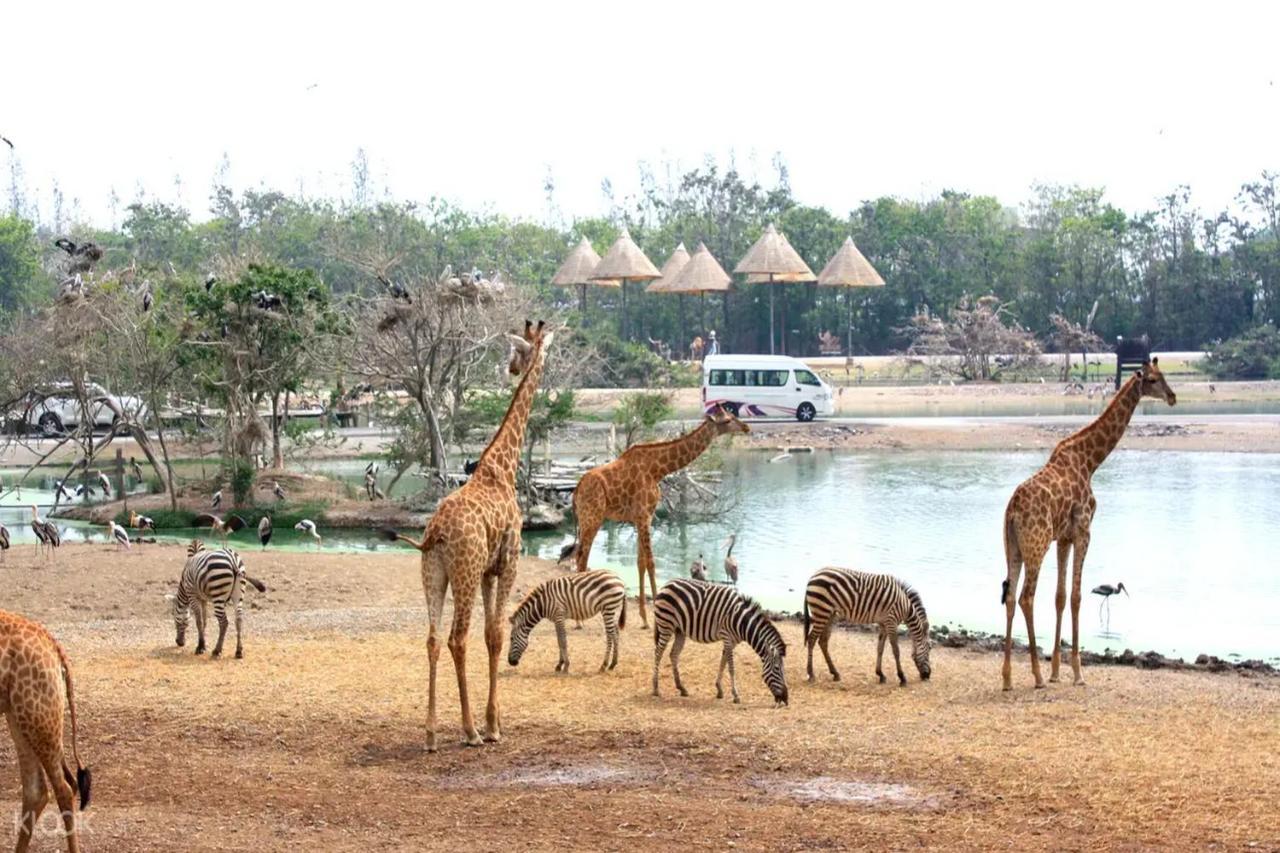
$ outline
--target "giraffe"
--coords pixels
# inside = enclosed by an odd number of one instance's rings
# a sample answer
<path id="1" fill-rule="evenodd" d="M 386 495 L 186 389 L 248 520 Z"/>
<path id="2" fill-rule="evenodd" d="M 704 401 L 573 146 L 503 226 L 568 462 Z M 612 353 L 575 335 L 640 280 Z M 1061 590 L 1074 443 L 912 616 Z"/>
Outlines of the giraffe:
<path id="1" fill-rule="evenodd" d="M 1081 599 L 1082 568 L 1090 542 L 1090 526 L 1097 506 L 1091 487 L 1091 477 L 1120 441 L 1141 398 L 1150 396 L 1175 406 L 1176 396 L 1164 379 L 1155 358 L 1133 375 L 1094 422 L 1057 444 L 1046 466 L 1016 488 L 1005 511 L 1003 531 L 1008 575 L 1002 586 L 1001 602 L 1006 608 L 1006 633 L 1002 674 L 1004 691 L 1012 689 L 1011 674 L 1012 630 L 1017 582 L 1024 563 L 1027 572 L 1018 601 L 1025 616 L 1035 687 L 1043 687 L 1033 625 L 1033 606 L 1039 571 L 1051 541 L 1057 540 L 1056 626 L 1051 663 L 1050 682 L 1059 681 L 1061 631 L 1066 595 L 1066 568 L 1069 554 L 1074 559 L 1071 600 L 1072 638 L 1071 664 L 1076 685 L 1083 685 L 1079 651 L 1079 610 Z"/>
<path id="2" fill-rule="evenodd" d="M 75 797 L 79 797 L 81 810 L 88 806 L 91 776 L 78 757 L 76 715 L 70 666 L 61 647 L 43 626 L 17 615 L 0 611 L 0 714 L 6 717 L 18 760 L 23 796 L 16 851 L 22 853 L 28 849 L 39 818 L 48 801 L 51 787 L 61 813 L 70 853 L 77 853 L 79 845 L 75 819 Z M 72 753 L 76 765 L 74 774 L 63 753 L 63 703 L 64 695 L 71 722 Z"/>
<path id="3" fill-rule="evenodd" d="M 575 489 L 573 502 L 578 534 L 576 543 L 562 552 L 562 561 L 576 554 L 576 569 L 585 572 L 594 538 L 604 520 L 632 523 L 638 537 L 639 609 L 642 628 L 647 628 L 644 581 L 647 575 L 653 597 L 657 595 L 655 569 L 651 541 L 651 521 L 660 499 L 660 481 L 666 476 L 687 466 L 705 451 L 715 437 L 725 434 L 748 433 L 750 428 L 735 416 L 717 405 L 697 428 L 670 441 L 640 444 L 631 447 L 616 459 L 585 472 Z"/>
<path id="4" fill-rule="evenodd" d="M 511 375 L 523 375 L 499 429 L 477 463 L 476 469 L 463 486 L 443 499 L 429 521 L 421 542 L 388 530 L 387 537 L 404 541 L 421 551 L 421 572 L 429 618 L 428 654 L 429 678 L 427 752 L 436 752 L 436 682 L 443 608 L 447 589 L 453 587 L 453 620 L 447 642 L 456 670 L 465 743 L 471 747 L 501 740 L 497 685 L 498 662 L 503 642 L 503 609 L 515 579 L 521 543 L 522 515 L 515 493 L 516 472 L 530 409 L 542 374 L 546 353 L 554 336 L 540 320 L 536 328 L 527 321 L 523 337 L 511 334 L 512 353 L 508 368 Z M 472 715 L 466 677 L 466 643 L 477 586 L 482 592 L 489 667 L 489 691 L 484 738 L 477 732 Z"/>

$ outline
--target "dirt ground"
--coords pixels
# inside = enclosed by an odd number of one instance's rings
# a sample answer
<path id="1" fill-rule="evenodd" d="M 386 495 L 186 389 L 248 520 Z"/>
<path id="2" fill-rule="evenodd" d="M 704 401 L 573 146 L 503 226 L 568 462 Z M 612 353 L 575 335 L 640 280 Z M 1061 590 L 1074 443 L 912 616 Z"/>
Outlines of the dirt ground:
<path id="1" fill-rule="evenodd" d="M 664 665 L 659 699 L 649 695 L 653 643 L 631 602 L 618 671 L 596 673 L 605 645 L 598 620 L 570 633 L 572 673 L 556 676 L 554 631 L 541 625 L 521 666 L 500 668 L 504 742 L 475 749 L 462 747 L 452 664 L 444 653 L 440 680 L 441 752 L 423 751 L 426 695 L 425 618 L 415 552 L 367 555 L 242 552 L 250 571 L 271 587 L 247 612 L 245 659 L 209 660 L 173 646 L 173 629 L 162 594 L 174 584 L 184 557 L 176 545 L 118 554 L 107 546 L 64 546 L 54 567 L 36 569 L 32 547 L 16 546 L 0 571 L 0 606 L 45 621 L 65 645 L 75 670 L 82 754 L 94 769 L 94 803 L 83 816 L 86 851 L 194 851 L 448 849 L 899 849 L 1274 848 L 1280 844 L 1280 679 L 1091 667 L 1085 688 L 1057 685 L 1035 692 L 1025 657 L 1016 661 L 1016 690 L 1002 694 L 995 654 L 934 648 L 932 681 L 919 682 L 908 660 L 909 686 L 875 683 L 872 636 L 840 631 L 831 645 L 845 680 L 805 684 L 799 624 L 784 624 L 792 705 L 775 710 L 750 649 L 738 649 L 741 706 L 713 698 L 717 648 L 691 645 L 682 658 L 692 696 L 679 699 Z M 11 743 L 0 735 L 0 815 L 17 814 L 18 784 Z M 483 641 L 474 620 L 468 661 L 473 701 L 482 713 L 485 690 Z M 556 570 L 548 563 L 525 559 L 516 595 Z M 32 849 L 55 851 L 60 839 L 46 833 Z M 13 837 L 12 820 L 0 820 L 0 849 Z"/>

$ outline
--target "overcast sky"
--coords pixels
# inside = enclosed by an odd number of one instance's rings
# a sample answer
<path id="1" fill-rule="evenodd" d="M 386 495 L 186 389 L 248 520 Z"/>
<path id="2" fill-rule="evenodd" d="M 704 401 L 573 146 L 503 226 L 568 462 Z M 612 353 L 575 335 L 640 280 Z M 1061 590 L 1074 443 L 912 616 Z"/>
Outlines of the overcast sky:
<path id="1" fill-rule="evenodd" d="M 212 176 L 225 152 L 232 184 L 346 195 L 354 152 L 366 149 L 375 180 L 399 199 L 443 198 L 539 219 L 547 210 L 542 186 L 550 170 L 559 207 L 572 217 L 604 210 L 601 180 L 609 177 L 620 194 L 635 190 L 639 163 L 692 168 L 711 155 L 767 180 L 775 152 L 785 157 L 797 198 L 842 213 L 882 193 L 921 199 L 947 187 L 1022 202 L 1036 181 L 1106 185 L 1111 201 L 1131 210 L 1144 208 L 1179 183 L 1189 184 L 1201 208 L 1219 208 L 1263 169 L 1280 170 L 1280 5 L 1092 3 L 924 4 L 769 2 L 521 3 L 313 3 L 285 12 L 270 2 L 6 4 L 3 21 L 4 83 L 0 85 L 0 134 L 9 137 L 45 217 L 54 178 L 89 218 L 105 225 L 111 188 L 127 203 L 142 186 L 149 197 L 181 201 L 204 219 Z"/>

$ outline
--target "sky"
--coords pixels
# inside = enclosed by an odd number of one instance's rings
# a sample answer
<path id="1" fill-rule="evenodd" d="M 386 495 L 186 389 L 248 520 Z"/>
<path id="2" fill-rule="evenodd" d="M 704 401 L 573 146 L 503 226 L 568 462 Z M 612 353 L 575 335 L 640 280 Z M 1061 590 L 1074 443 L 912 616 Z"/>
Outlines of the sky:
<path id="1" fill-rule="evenodd" d="M 349 197 L 352 158 L 363 148 L 379 191 L 406 201 L 440 197 L 471 207 L 544 220 L 549 212 L 543 183 L 552 176 L 555 204 L 568 219 L 607 211 L 601 182 L 609 178 L 619 197 L 636 191 L 642 162 L 664 177 L 716 160 L 769 183 L 775 154 L 786 160 L 795 197 L 841 214 L 880 194 L 923 200 L 944 189 L 989 194 L 1016 205 L 1040 182 L 1106 186 L 1109 200 L 1130 211 L 1146 209 L 1179 184 L 1188 184 L 1202 210 L 1219 210 L 1264 169 L 1280 170 L 1280 51 L 1275 50 L 1280 4 L 1060 3 L 647 2 L 643 3 L 267 3 L 68 3 L 7 3 L 0 37 L 7 65 L 0 91 L 0 131 L 16 148 L 0 145 L 0 169 L 15 155 L 46 219 L 53 181 L 91 222 L 111 225 L 109 195 L 178 201 L 205 219 L 212 179 L 225 155 L 231 185 Z"/>

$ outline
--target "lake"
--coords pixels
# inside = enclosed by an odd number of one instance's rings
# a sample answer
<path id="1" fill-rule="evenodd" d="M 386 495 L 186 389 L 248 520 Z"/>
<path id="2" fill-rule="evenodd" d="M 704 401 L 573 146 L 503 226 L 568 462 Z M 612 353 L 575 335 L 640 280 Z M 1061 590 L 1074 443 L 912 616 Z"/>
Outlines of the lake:
<path id="1" fill-rule="evenodd" d="M 1045 463 L 1047 452 L 817 452 L 770 464 L 771 453 L 726 453 L 723 488 L 738 499 L 726 516 L 712 523 L 655 522 L 654 541 L 659 582 L 687 574 L 687 567 L 700 553 L 720 579 L 725 536 L 736 531 L 742 588 L 772 609 L 800 611 L 806 579 L 819 567 L 833 565 L 896 574 L 919 588 L 934 623 L 1002 633 L 1004 614 L 998 595 L 1005 572 L 1000 528 L 1004 506 L 1015 486 Z M 1187 657 L 1203 652 L 1275 660 L 1280 653 L 1280 578 L 1274 568 L 1280 541 L 1280 454 L 1121 451 L 1114 452 L 1093 478 L 1099 507 L 1084 575 L 1082 645 L 1094 650 L 1131 648 Z M 594 543 L 591 566 L 616 569 L 634 592 L 636 539 L 631 527 L 606 525 Z M 40 479 L 37 488 L 6 497 L 0 515 L 16 542 L 31 542 L 29 503 L 51 504 L 51 480 Z M 1042 644 L 1051 643 L 1056 565 L 1052 550 L 1043 567 L 1037 598 L 1037 626 Z M 386 546 L 365 530 L 324 530 L 325 547 L 366 553 Z M 527 553 L 554 559 L 569 535 L 530 533 L 524 539 Z M 1109 631 L 1091 587 L 1123 581 L 1132 594 L 1112 599 Z M 60 520 L 66 541 L 106 541 L 106 529 Z M 345 478 L 358 476 L 365 463 L 339 462 L 313 468 Z M 304 548 L 312 544 L 291 530 L 278 530 L 271 547 Z M 257 546 L 251 530 L 236 535 L 247 558 Z M 172 531 L 162 538 L 184 539 L 200 531 Z M 1015 632 L 1024 637 L 1021 613 L 1016 613 Z"/>

